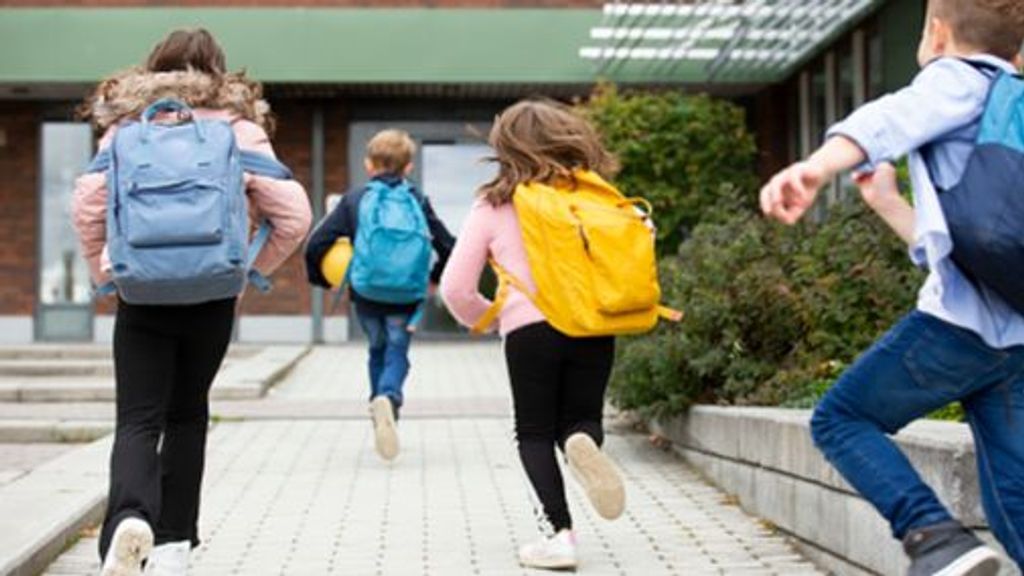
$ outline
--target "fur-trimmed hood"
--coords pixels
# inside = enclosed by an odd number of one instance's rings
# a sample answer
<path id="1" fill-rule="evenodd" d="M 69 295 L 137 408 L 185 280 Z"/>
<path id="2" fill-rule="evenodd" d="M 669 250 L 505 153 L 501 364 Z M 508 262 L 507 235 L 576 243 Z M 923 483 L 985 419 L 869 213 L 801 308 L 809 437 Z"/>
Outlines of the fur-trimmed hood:
<path id="1" fill-rule="evenodd" d="M 192 71 L 150 73 L 140 68 L 132 68 L 116 74 L 102 81 L 79 109 L 80 117 L 89 121 L 101 132 L 125 119 L 138 117 L 149 104 L 163 98 L 174 98 L 182 101 L 194 108 L 202 108 L 227 110 L 241 118 L 257 123 L 269 133 L 273 132 L 273 120 L 268 103 L 262 98 L 262 88 L 260 84 L 247 78 L 244 73 L 232 73 L 218 76 Z"/>

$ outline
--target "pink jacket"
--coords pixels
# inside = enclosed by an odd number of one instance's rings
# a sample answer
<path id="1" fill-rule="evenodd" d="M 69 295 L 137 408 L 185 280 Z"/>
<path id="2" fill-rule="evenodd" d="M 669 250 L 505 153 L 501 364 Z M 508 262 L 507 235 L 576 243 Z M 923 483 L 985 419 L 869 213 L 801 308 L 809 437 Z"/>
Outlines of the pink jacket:
<path id="1" fill-rule="evenodd" d="M 493 258 L 497 263 L 521 281 L 533 292 L 536 288 L 530 270 L 515 207 L 510 203 L 496 207 L 483 200 L 477 200 L 468 216 L 441 278 L 441 294 L 450 311 L 459 322 L 468 327 L 474 326 L 488 309 L 492 303 L 478 291 L 479 280 L 489 258 Z M 526 325 L 544 321 L 544 316 L 526 296 L 511 287 L 509 296 L 497 320 L 497 328 L 502 336 Z"/>
<path id="2" fill-rule="evenodd" d="M 268 219 L 273 226 L 273 232 L 266 246 L 255 261 L 255 269 L 268 276 L 282 264 L 301 244 L 310 228 L 312 216 L 308 199 L 302 185 L 293 180 L 286 181 L 246 174 L 245 179 L 252 219 Z M 94 282 L 98 285 L 108 282 L 110 265 L 106 252 L 106 209 L 107 191 L 105 174 L 93 173 L 83 175 L 76 180 L 72 208 L 74 225 L 79 237 L 83 255 L 87 262 Z M 266 131 L 254 122 L 238 119 L 229 112 L 220 110 L 198 109 L 194 113 L 200 118 L 225 120 L 232 123 L 238 144 L 241 148 L 275 156 Z M 109 146 L 117 129 L 115 125 L 109 129 L 100 141 L 99 150 Z"/>

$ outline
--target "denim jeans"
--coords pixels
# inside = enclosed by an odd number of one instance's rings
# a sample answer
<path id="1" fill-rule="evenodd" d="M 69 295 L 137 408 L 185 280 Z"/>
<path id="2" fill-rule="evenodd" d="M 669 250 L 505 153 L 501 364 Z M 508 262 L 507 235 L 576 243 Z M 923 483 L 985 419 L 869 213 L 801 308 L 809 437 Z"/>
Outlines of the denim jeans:
<path id="1" fill-rule="evenodd" d="M 918 311 L 907 316 L 869 350 L 842 377 L 823 398 L 811 421 L 813 440 L 839 472 L 890 522 L 894 537 L 902 539 L 908 531 L 952 519 L 948 511 L 924 482 L 889 436 L 916 419 L 957 400 L 962 402 L 974 437 L 983 508 L 994 533 L 1018 566 L 1024 565 L 1024 363 L 1024 346 L 1001 350 L 990 348 L 976 335 Z"/>
<path id="2" fill-rule="evenodd" d="M 371 385 L 370 399 L 383 395 L 389 397 L 396 408 L 403 404 L 403 386 L 410 367 L 408 355 L 412 335 L 407 329 L 411 315 L 395 314 L 382 315 L 359 313 L 359 321 L 369 343 L 369 373 Z"/>

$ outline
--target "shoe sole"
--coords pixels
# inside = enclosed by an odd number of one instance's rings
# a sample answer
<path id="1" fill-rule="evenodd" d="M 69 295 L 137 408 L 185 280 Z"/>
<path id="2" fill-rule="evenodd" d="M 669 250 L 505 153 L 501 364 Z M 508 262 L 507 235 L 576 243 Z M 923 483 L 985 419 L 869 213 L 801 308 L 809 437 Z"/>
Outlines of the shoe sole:
<path id="1" fill-rule="evenodd" d="M 1001 562 L 995 551 L 985 546 L 981 546 L 970 551 L 959 557 L 955 561 L 938 572 L 933 576 L 995 576 L 999 573 Z"/>
<path id="2" fill-rule="evenodd" d="M 142 563 L 152 549 L 154 538 L 152 531 L 143 521 L 130 519 L 119 524 L 115 532 L 108 555 L 113 559 L 111 563 L 104 562 L 100 576 L 140 576 L 142 572 Z M 125 522 L 130 523 L 122 527 Z"/>
<path id="3" fill-rule="evenodd" d="M 524 568 L 537 569 L 564 572 L 576 572 L 578 566 L 578 562 L 566 560 L 557 561 L 559 560 L 527 562 L 520 558 L 519 565 Z"/>
<path id="4" fill-rule="evenodd" d="M 584 434 L 575 434 L 567 440 L 565 447 L 566 456 L 572 471 L 577 480 L 583 487 L 593 507 L 601 517 L 610 520 L 616 519 L 623 513 L 625 505 L 625 491 L 621 476 L 613 462 L 602 452 L 591 438 Z"/>
<path id="5" fill-rule="evenodd" d="M 374 425 L 375 437 L 375 448 L 381 458 L 390 461 L 397 457 L 399 450 L 399 442 L 393 413 L 390 401 L 385 397 L 378 397 L 371 401 L 371 413 Z"/>

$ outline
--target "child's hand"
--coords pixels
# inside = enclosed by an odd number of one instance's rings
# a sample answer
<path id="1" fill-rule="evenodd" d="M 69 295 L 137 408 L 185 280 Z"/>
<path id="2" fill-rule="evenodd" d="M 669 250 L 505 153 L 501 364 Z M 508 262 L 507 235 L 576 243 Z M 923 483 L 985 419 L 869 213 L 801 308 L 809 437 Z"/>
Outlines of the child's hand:
<path id="1" fill-rule="evenodd" d="M 795 224 L 813 205 L 818 191 L 828 180 L 828 173 L 813 162 L 801 162 L 793 165 L 779 173 L 761 190 L 760 200 L 762 209 L 765 215 L 790 225 Z"/>
<path id="2" fill-rule="evenodd" d="M 876 211 L 900 198 L 900 194 L 897 179 L 897 171 L 891 163 L 883 163 L 878 166 L 874 172 L 864 172 L 855 174 L 854 180 L 859 189 L 861 196 L 867 205 Z"/>
<path id="3" fill-rule="evenodd" d="M 913 244 L 915 240 L 915 212 L 909 202 L 900 195 L 897 180 L 897 173 L 895 168 L 892 164 L 884 163 L 879 165 L 873 173 L 857 173 L 854 178 L 864 201 L 903 241 L 909 245 Z"/>

